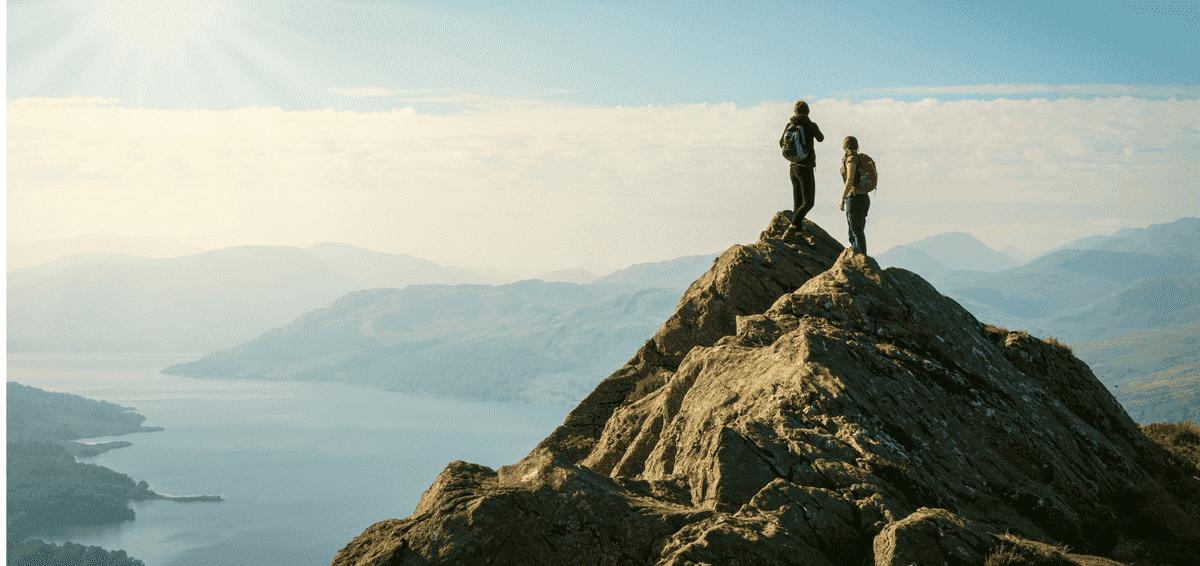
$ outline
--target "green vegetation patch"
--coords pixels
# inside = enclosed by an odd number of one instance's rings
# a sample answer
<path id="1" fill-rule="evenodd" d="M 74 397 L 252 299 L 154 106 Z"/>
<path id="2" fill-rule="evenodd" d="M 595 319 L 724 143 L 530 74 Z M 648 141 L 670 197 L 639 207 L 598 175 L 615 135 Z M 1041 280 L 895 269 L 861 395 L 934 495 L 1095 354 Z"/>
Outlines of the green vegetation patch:
<path id="1" fill-rule="evenodd" d="M 1080 357 L 1093 366 L 1106 366 L 1128 368 L 1142 374 L 1156 373 L 1173 367 L 1194 366 L 1200 361 L 1200 325 L 1189 325 L 1178 327 L 1149 330 L 1087 342 L 1076 343 L 1074 347 Z"/>
<path id="2" fill-rule="evenodd" d="M 85 546 L 69 542 L 62 545 L 48 544 L 39 540 L 31 540 L 8 544 L 8 566 L 144 566 L 143 562 L 130 556 L 123 550 L 111 551 L 95 546 Z"/>
<path id="3" fill-rule="evenodd" d="M 134 409 L 103 401 L 98 401 L 72 394 L 51 392 L 9 381 L 6 389 L 7 427 L 7 440 L 27 440 L 67 442 L 82 438 L 116 435 L 132 432 L 161 431 L 161 427 L 142 427 L 145 417 L 134 412 Z"/>
<path id="4" fill-rule="evenodd" d="M 7 444 L 7 536 L 10 541 L 19 540 L 41 528 L 87 524 L 99 524 L 132 520 L 136 515 L 127 502 L 159 498 L 158 494 L 150 490 L 146 482 L 135 482 L 131 477 L 98 465 L 78 463 L 62 446 L 48 442 L 18 441 Z"/>

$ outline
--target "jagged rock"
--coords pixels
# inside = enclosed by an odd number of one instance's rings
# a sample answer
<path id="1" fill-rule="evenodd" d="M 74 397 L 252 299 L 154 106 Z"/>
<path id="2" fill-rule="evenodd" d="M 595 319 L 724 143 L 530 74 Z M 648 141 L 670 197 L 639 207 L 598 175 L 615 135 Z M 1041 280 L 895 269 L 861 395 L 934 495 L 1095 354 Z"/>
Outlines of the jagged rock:
<path id="1" fill-rule="evenodd" d="M 720 338 L 736 333 L 736 317 L 763 313 L 779 296 L 797 289 L 811 277 L 827 270 L 844 248 L 812 221 L 805 220 L 805 235 L 790 235 L 788 243 L 782 240 L 790 220 L 786 213 L 777 213 L 756 242 L 747 246 L 733 245 L 715 260 L 712 268 L 691 284 L 680 299 L 676 311 L 626 365 L 605 380 L 569 414 L 563 425 L 542 442 L 539 448 L 552 450 L 576 461 L 586 456 L 592 449 L 615 408 L 635 402 L 669 381 L 683 359 L 693 348 L 711 346 Z"/>
<path id="2" fill-rule="evenodd" d="M 935 564 L 949 561 L 951 557 L 960 563 L 981 564 L 986 557 L 977 551 L 988 546 L 992 541 L 988 527 L 974 523 L 944 509 L 932 509 L 923 507 L 905 519 L 889 524 L 873 541 L 876 566 L 908 566 L 912 564 Z"/>
<path id="3" fill-rule="evenodd" d="M 1034 540 L 1058 540 L 1093 555 L 1111 552 L 1119 532 L 1134 531 L 1115 503 L 1132 491 L 1150 485 L 1170 465 L 1084 365 L 1065 349 L 1024 334 L 987 327 L 919 277 L 901 269 L 882 270 L 872 259 L 845 251 L 815 225 L 807 224 L 809 236 L 780 241 L 787 218 L 780 212 L 755 244 L 730 248 L 682 297 L 676 313 L 631 361 L 598 386 L 564 424 L 520 462 L 496 470 L 453 462 L 425 494 L 411 517 L 372 525 L 338 554 L 334 565 L 433 564 L 815 564 L 980 564 L 995 540 L 992 534 L 1010 532 Z M 1180 502 L 1171 535 L 1200 542 L 1200 512 Z M 1173 498 L 1160 488 L 1152 497 Z"/>

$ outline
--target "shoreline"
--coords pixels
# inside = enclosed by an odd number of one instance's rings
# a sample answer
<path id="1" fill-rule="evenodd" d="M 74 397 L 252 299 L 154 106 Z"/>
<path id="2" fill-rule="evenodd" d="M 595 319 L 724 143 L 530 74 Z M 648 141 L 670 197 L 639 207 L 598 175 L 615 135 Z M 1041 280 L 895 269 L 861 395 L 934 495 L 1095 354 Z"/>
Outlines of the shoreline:
<path id="1" fill-rule="evenodd" d="M 90 443 L 78 441 L 88 438 L 101 438 L 113 436 L 122 436 L 133 433 L 148 432 L 160 432 L 166 430 L 160 426 L 147 427 L 139 425 L 137 428 L 104 435 L 84 436 L 64 441 L 56 441 L 73 456 L 77 458 L 88 458 L 95 457 L 110 450 L 132 446 L 132 442 L 123 440 L 115 441 L 106 441 Z"/>
<path id="2" fill-rule="evenodd" d="M 180 502 L 221 502 L 225 501 L 220 495 L 204 495 L 182 496 L 176 496 L 160 494 L 155 494 L 158 496 L 156 499 Z"/>

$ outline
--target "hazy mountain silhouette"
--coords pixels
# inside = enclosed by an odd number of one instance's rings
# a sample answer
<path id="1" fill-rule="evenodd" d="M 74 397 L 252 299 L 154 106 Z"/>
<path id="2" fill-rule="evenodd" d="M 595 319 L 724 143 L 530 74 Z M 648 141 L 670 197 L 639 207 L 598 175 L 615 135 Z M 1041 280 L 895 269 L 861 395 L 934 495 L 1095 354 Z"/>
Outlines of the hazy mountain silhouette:
<path id="1" fill-rule="evenodd" d="M 951 271 L 950 267 L 934 258 L 927 253 L 917 248 L 905 245 L 897 245 L 874 257 L 882 267 L 900 267 L 929 278 L 941 277 Z"/>
<path id="2" fill-rule="evenodd" d="M 1143 254 L 1097 250 L 1063 250 L 1037 259 L 1023 266 L 982 277 L 973 274 L 962 278 L 944 276 L 939 280 L 944 292 L 962 302 L 969 309 L 993 323 L 1026 327 L 1033 321 L 1071 315 L 1090 305 L 1113 295 L 1140 279 L 1185 276 L 1196 273 L 1194 264 L 1182 257 L 1159 257 Z M 1115 330 L 1134 329 L 1138 326 L 1126 326 Z M 1034 326 L 1043 326 L 1044 322 L 1035 322 Z"/>
<path id="3" fill-rule="evenodd" d="M 596 280 L 596 283 L 608 283 L 625 284 L 646 287 L 659 287 L 684 289 L 701 274 L 710 267 L 718 253 L 682 257 L 666 261 L 635 264 L 627 268 L 616 271 Z"/>
<path id="4" fill-rule="evenodd" d="M 895 246 L 877 256 L 881 264 L 901 267 L 925 275 L 925 270 L 945 266 L 944 271 L 976 271 L 995 272 L 1019 266 L 1021 262 L 991 248 L 968 233 L 962 232 L 947 232 L 928 237 L 905 245 Z M 929 263 L 930 258 L 938 263 Z"/>
<path id="5" fill-rule="evenodd" d="M 369 527 L 338 553 L 334 566 L 449 563 L 740 565 L 980 564 L 1001 545 L 1028 551 L 1043 543 L 1065 543 L 1076 551 L 1071 563 L 1103 564 L 1105 558 L 1185 565 L 1200 547 L 1200 498 L 1194 461 L 1181 461 L 1147 438 L 1085 364 L 1059 344 L 984 324 L 918 276 L 903 269 L 882 269 L 868 257 L 851 253 L 812 223 L 806 237 L 782 240 L 789 218 L 780 212 L 755 243 L 729 248 L 691 285 L 652 339 L 573 410 L 562 425 L 519 462 L 496 470 L 460 461 L 448 464 L 407 519 L 387 519 Z"/>
<path id="6" fill-rule="evenodd" d="M 1080 249 L 1103 250 L 1170 257 L 1180 256 L 1200 261 L 1200 249 L 1196 237 L 1200 232 L 1200 217 L 1185 217 L 1175 221 L 1151 225 L 1146 228 L 1124 228 L 1109 236 L 1092 236 L 1073 241 L 1059 249 Z"/>
<path id="7" fill-rule="evenodd" d="M 8 351 L 170 351 L 179 352 L 211 350 L 245 341 L 268 329 L 288 322 L 301 313 L 328 302 L 354 288 L 354 282 L 308 252 L 295 248 L 263 246 L 243 246 L 176 258 L 150 259 L 117 264 L 79 263 L 52 275 L 11 287 L 8 291 Z"/>
<path id="8" fill-rule="evenodd" d="M 306 250 L 324 261 L 335 271 L 355 281 L 358 289 L 383 288 L 400 288 L 413 284 L 495 283 L 494 278 L 465 269 L 440 265 L 432 261 L 405 254 L 389 254 L 346 244 L 327 242 L 313 245 Z"/>
<path id="9" fill-rule="evenodd" d="M 586 270 L 580 269 L 564 269 L 544 273 L 538 276 L 537 279 L 548 282 L 562 282 L 578 284 L 587 284 L 599 279 L 596 275 Z"/>
<path id="10" fill-rule="evenodd" d="M 1200 325 L 1200 274 L 1187 276 L 1155 277 L 1137 280 L 1108 296 L 1073 313 L 1060 316 L 1048 321 L 1047 325 L 1063 336 L 1069 336 L 1076 340 L 1090 339 L 1143 330 Z"/>
<path id="11" fill-rule="evenodd" d="M 998 250 L 1003 254 L 1017 261 L 1021 264 L 1027 263 L 1035 258 L 1035 256 L 1031 255 L 1020 249 L 1010 245 Z"/>
<path id="12" fill-rule="evenodd" d="M 630 266 L 586 285 L 530 280 L 504 285 L 415 286 L 354 292 L 248 343 L 165 369 L 163 373 L 214 378 L 333 380 L 404 392 L 476 398 L 558 403 L 576 403 L 615 365 L 628 358 L 671 312 L 684 287 L 711 266 L 714 256 L 704 255 Z"/>
<path id="13" fill-rule="evenodd" d="M 91 263 L 111 264 L 118 263 L 126 263 L 146 259 L 147 257 L 123 254 L 93 253 L 80 253 L 61 257 L 45 263 L 30 267 L 7 271 L 7 282 L 9 287 L 25 284 L 41 278 L 50 276 L 76 265 Z"/>
<path id="14" fill-rule="evenodd" d="M 167 238 L 159 237 L 130 237 L 100 234 L 92 234 L 25 244 L 8 245 L 6 250 L 8 271 L 44 264 L 65 256 L 84 254 L 99 254 L 135 256 L 149 258 L 165 258 L 192 255 L 203 251 L 202 248 Z"/>
<path id="15" fill-rule="evenodd" d="M 150 259 L 102 254 L 82 254 L 63 257 L 45 264 L 9 272 L 8 313 L 8 351 L 152 351 L 205 352 L 242 343 L 354 290 L 377 287 L 399 288 L 411 284 L 491 281 L 491 277 L 403 254 L 387 254 L 343 244 L 325 243 L 303 249 L 275 246 L 243 246 L 174 258 Z"/>
<path id="16" fill-rule="evenodd" d="M 380 289 L 352 292 L 325 308 L 313 311 L 248 343 L 162 370 L 168 374 L 215 378 L 320 380 L 341 381 L 396 391 L 468 398 L 563 403 L 579 401 L 609 370 L 636 350 L 674 307 L 680 290 L 644 289 L 622 285 L 586 285 L 531 280 L 505 285 L 411 286 L 404 289 Z"/>

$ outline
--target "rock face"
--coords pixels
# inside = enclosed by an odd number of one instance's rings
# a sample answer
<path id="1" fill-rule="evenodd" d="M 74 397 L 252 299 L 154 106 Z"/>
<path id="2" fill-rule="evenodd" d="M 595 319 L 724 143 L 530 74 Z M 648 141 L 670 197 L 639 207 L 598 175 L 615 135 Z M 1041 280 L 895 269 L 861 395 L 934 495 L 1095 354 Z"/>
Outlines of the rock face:
<path id="1" fill-rule="evenodd" d="M 383 521 L 368 528 L 337 554 L 334 565 L 501 564 L 726 564 L 739 565 L 980 564 L 998 532 L 1063 542 L 1084 553 L 1109 554 L 1122 533 L 1147 531 L 1146 522 L 1166 522 L 1148 512 L 1134 517 L 1115 507 L 1138 489 L 1177 511 L 1160 529 L 1181 540 L 1200 540 L 1196 509 L 1148 486 L 1170 465 L 1162 451 L 1150 443 L 1085 365 L 1063 348 L 1024 334 L 986 326 L 913 273 L 898 269 L 881 270 L 873 259 L 851 254 L 814 224 L 807 224 L 807 235 L 781 240 L 787 218 L 780 212 L 755 244 L 731 247 L 683 294 L 676 312 L 630 362 L 607 379 L 571 413 L 564 424 L 520 462 L 495 470 L 459 461 L 448 465 L 408 519 Z"/>

